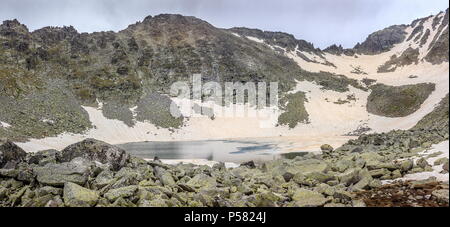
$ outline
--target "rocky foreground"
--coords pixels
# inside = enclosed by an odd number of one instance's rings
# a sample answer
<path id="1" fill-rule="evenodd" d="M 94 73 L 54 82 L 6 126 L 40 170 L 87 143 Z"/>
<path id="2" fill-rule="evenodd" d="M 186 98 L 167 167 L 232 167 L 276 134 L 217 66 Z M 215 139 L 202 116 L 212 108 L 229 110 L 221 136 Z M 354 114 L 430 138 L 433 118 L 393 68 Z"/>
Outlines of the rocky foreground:
<path id="1" fill-rule="evenodd" d="M 33 153 L 27 153 L 10 141 L 0 140 L 0 206 L 7 207 L 193 207 L 353 207 L 378 206 L 449 206 L 449 191 L 448 182 L 438 182 L 432 178 L 425 181 L 405 182 L 396 182 L 390 185 L 383 185 L 381 180 L 391 180 L 400 178 L 406 174 L 432 170 L 432 165 L 443 165 L 443 172 L 448 171 L 449 160 L 445 158 L 436 163 L 428 163 L 426 157 L 413 161 L 419 153 L 432 145 L 421 140 L 423 132 L 406 132 L 400 131 L 387 134 L 362 136 L 335 150 L 329 145 L 322 146 L 323 154 L 319 155 L 308 154 L 290 159 L 283 159 L 257 164 L 251 162 L 242 164 L 239 168 L 227 169 L 224 164 L 217 164 L 212 167 L 188 164 L 166 165 L 158 160 L 148 161 L 128 155 L 123 149 L 95 140 L 89 139 L 72 145 L 61 151 L 50 150 Z M 437 140 L 448 139 L 448 134 L 441 136 L 433 134 Z M 405 140 L 399 139 L 404 133 Z"/>

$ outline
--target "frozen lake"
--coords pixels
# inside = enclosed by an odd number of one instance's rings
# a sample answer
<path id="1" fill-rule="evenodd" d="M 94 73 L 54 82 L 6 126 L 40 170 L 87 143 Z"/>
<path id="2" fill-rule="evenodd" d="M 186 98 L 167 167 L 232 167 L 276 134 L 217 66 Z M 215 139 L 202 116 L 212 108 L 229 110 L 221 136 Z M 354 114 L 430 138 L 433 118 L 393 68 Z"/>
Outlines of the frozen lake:
<path id="1" fill-rule="evenodd" d="M 138 157 L 146 159 L 152 159 L 157 156 L 160 159 L 173 159 L 178 160 L 187 159 L 192 160 L 199 159 L 222 162 L 231 162 L 240 163 L 252 160 L 255 161 L 264 161 L 276 159 L 280 157 L 277 146 L 278 145 L 269 143 L 250 141 L 209 140 L 207 141 L 187 141 L 165 142 L 148 142 L 130 143 L 119 145 L 118 146 L 124 149 L 129 153 Z"/>

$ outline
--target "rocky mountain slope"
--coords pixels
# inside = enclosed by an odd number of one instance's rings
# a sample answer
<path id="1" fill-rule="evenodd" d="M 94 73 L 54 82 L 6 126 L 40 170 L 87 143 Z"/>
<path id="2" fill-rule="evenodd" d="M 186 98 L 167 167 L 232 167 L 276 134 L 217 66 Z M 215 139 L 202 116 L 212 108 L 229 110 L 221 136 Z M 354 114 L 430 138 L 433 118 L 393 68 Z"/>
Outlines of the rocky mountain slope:
<path id="1" fill-rule="evenodd" d="M 380 206 L 448 206 L 449 77 L 448 48 L 448 11 L 415 21 L 408 25 L 397 25 L 374 33 L 350 50 L 337 45 L 321 50 L 288 34 L 244 28 L 219 29 L 199 19 L 177 15 L 162 15 L 146 18 L 122 31 L 81 34 L 71 27 L 58 28 L 48 27 L 31 32 L 16 20 L 6 21 L 0 26 L 0 207 L 260 207 L 347 207 Z M 284 158 L 260 163 L 251 161 L 234 168 L 228 168 L 221 162 L 213 166 L 186 164 L 169 165 L 158 159 L 146 160 L 131 156 L 125 150 L 101 141 L 120 143 L 153 140 L 192 140 L 230 138 L 275 137 L 282 141 L 286 138 L 290 151 L 317 150 L 321 152 L 284 154 Z M 268 118 L 246 117 L 222 117 L 214 115 L 173 118 L 168 111 L 172 102 L 180 101 L 168 95 L 170 84 L 181 79 L 188 81 L 192 73 L 203 73 L 205 81 L 227 82 L 276 81 L 280 83 L 280 112 L 265 108 L 257 110 L 268 114 Z M 240 103 L 232 103 L 224 108 L 238 107 Z M 202 103 L 195 103 L 202 110 Z"/>
<path id="2" fill-rule="evenodd" d="M 0 136 L 23 142 L 31 139 L 34 145 L 55 143 L 38 139 L 59 136 L 70 138 L 50 147 L 59 147 L 89 136 L 94 137 L 113 143 L 152 140 L 259 137 L 318 135 L 334 136 L 352 134 L 362 128 L 372 132 L 385 132 L 395 129 L 408 129 L 433 110 L 448 93 L 448 11 L 415 21 L 409 25 L 392 26 L 372 34 L 363 42 L 350 49 L 344 49 L 336 44 L 321 51 L 310 43 L 285 33 L 243 28 L 221 29 L 197 18 L 165 14 L 147 18 L 119 32 L 78 33 L 73 27 L 48 27 L 30 32 L 27 27 L 16 20 L 4 21 L 0 28 Z M 171 117 L 169 113 L 170 104 L 175 100 L 168 96 L 170 85 L 177 81 L 189 81 L 193 73 L 202 73 L 204 81 L 231 82 L 279 82 L 281 112 L 271 113 L 267 131 L 260 127 L 261 119 Z M 113 131 L 118 132 L 117 137 L 97 135 L 109 135 Z M 239 125 L 238 129 L 229 128 L 230 125 Z M 130 132 L 138 135 L 129 138 Z"/>

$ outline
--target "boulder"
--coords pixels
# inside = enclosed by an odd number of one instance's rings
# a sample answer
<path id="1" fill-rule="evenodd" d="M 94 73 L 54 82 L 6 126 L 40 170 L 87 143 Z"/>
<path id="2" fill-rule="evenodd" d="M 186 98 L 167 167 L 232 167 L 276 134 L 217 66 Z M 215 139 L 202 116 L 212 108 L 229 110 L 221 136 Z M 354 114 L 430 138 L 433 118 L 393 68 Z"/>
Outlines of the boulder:
<path id="1" fill-rule="evenodd" d="M 29 165 L 30 164 L 35 164 L 40 166 L 44 166 L 49 163 L 56 163 L 57 158 L 60 153 L 60 151 L 54 150 L 43 150 L 45 151 L 40 151 L 33 154 L 30 154 L 28 158 L 27 157 Z"/>
<path id="2" fill-rule="evenodd" d="M 448 205 L 449 201 L 449 190 L 447 189 L 444 189 L 440 190 L 436 190 L 432 192 L 432 196 L 434 196 L 438 201 L 442 203 L 447 203 Z"/>
<path id="3" fill-rule="evenodd" d="M 402 177 L 403 176 L 400 170 L 396 170 L 392 172 L 392 179 L 397 179 Z"/>
<path id="4" fill-rule="evenodd" d="M 5 187 L 0 186 L 0 200 L 4 199 L 7 195 L 8 193 L 8 189 L 4 188 Z"/>
<path id="5" fill-rule="evenodd" d="M 90 173 L 91 168 L 93 164 L 92 163 L 80 158 L 73 160 L 69 162 L 58 164 L 49 163 L 43 167 L 35 167 L 34 170 L 38 182 L 44 185 L 52 186 L 57 187 L 62 187 L 65 183 L 70 182 L 75 183 L 83 186 L 86 182 Z"/>
<path id="6" fill-rule="evenodd" d="M 327 144 L 325 144 L 320 147 L 322 152 L 322 153 L 327 154 L 331 153 L 331 151 L 332 153 L 334 149 L 331 145 Z"/>
<path id="7" fill-rule="evenodd" d="M 254 161 L 248 161 L 250 162 L 243 163 L 239 166 L 243 167 L 247 167 L 252 169 L 256 168 L 256 165 Z"/>
<path id="8" fill-rule="evenodd" d="M 332 181 L 337 180 L 337 177 L 335 175 L 326 173 L 318 172 L 312 172 L 305 175 L 305 176 L 310 179 L 314 180 L 320 183 L 329 183 L 327 182 Z"/>
<path id="9" fill-rule="evenodd" d="M 337 176 L 341 184 L 343 184 L 347 186 L 358 183 L 361 179 L 360 174 L 360 172 L 362 170 L 354 168 L 356 169 L 350 169 L 343 173 Z"/>
<path id="10" fill-rule="evenodd" d="M 277 203 L 283 199 L 282 197 L 270 191 L 262 190 L 264 191 L 259 192 L 255 197 L 255 205 L 258 207 L 277 207 Z"/>
<path id="11" fill-rule="evenodd" d="M 364 151 L 363 148 L 359 147 L 357 147 L 353 149 L 352 148 L 351 153 L 362 153 Z"/>
<path id="12" fill-rule="evenodd" d="M 93 183 L 94 186 L 99 189 L 104 187 L 105 186 L 114 182 L 114 173 L 111 171 L 107 169 L 107 170 L 102 171 L 95 179 Z"/>
<path id="13" fill-rule="evenodd" d="M 70 182 L 64 184 L 64 189 L 63 194 L 64 202 L 65 206 L 70 207 L 91 207 L 95 206 L 99 198 L 99 196 L 97 192 L 93 191 Z"/>
<path id="14" fill-rule="evenodd" d="M 0 169 L 0 177 L 7 178 L 17 178 L 18 174 L 19 174 L 19 170 L 15 169 Z"/>
<path id="15" fill-rule="evenodd" d="M 4 139 L 0 139 L 0 169 L 3 168 L 12 169 L 16 168 L 17 164 L 24 161 L 26 157 L 26 152 L 15 144 L 8 140 Z"/>
<path id="16" fill-rule="evenodd" d="M 334 187 L 327 185 L 329 184 L 322 184 L 324 183 L 317 185 L 316 189 L 315 187 L 315 191 L 316 191 L 326 196 L 333 196 L 335 194 L 336 190 Z"/>
<path id="17" fill-rule="evenodd" d="M 291 174 L 293 173 L 286 172 L 288 173 L 283 174 L 283 176 L 282 176 L 285 181 L 286 182 L 292 181 L 290 180 L 293 179 L 295 175 Z"/>
<path id="18" fill-rule="evenodd" d="M 22 201 L 23 205 L 26 207 L 44 207 L 52 200 L 53 196 L 51 195 L 45 195 L 43 196 L 39 196 L 32 199 L 27 200 L 26 202 L 24 201 Z"/>
<path id="19" fill-rule="evenodd" d="M 369 184 L 369 187 L 372 188 L 379 188 L 383 186 L 382 181 L 378 179 L 376 179 L 372 180 Z"/>
<path id="20" fill-rule="evenodd" d="M 69 146 L 61 151 L 60 157 L 58 157 L 58 161 L 63 162 L 69 162 L 75 158 L 82 157 L 88 160 L 102 163 L 108 165 L 112 170 L 117 171 L 126 165 L 130 158 L 130 155 L 126 153 L 124 149 L 93 139 L 87 139 L 83 141 Z"/>
<path id="21" fill-rule="evenodd" d="M 104 197 L 108 199 L 110 202 L 114 202 L 115 201 L 119 198 L 127 198 L 133 196 L 137 192 L 138 188 L 138 186 L 132 185 L 134 186 L 130 186 L 114 189 L 113 189 L 105 193 Z"/>
<path id="22" fill-rule="evenodd" d="M 433 163 L 435 167 L 436 166 L 442 165 L 449 162 L 449 159 L 444 157 L 445 158 L 441 158 L 437 160 Z"/>
<path id="23" fill-rule="evenodd" d="M 433 184 L 438 184 L 437 178 L 435 177 L 428 177 L 430 178 L 423 180 L 419 180 L 413 181 L 409 184 L 411 184 L 411 188 L 416 189 L 422 189 L 427 187 L 428 185 Z"/>
<path id="24" fill-rule="evenodd" d="M 449 171 L 449 162 L 447 161 L 448 162 L 444 163 L 443 167 L 441 168 L 443 168 L 443 172 L 446 173 L 450 172 Z"/>
<path id="25" fill-rule="evenodd" d="M 310 178 L 301 173 L 298 173 L 294 176 L 293 181 L 299 185 L 313 187 L 320 183 L 317 180 L 313 179 Z"/>
<path id="26" fill-rule="evenodd" d="M 352 189 L 357 191 L 370 189 L 371 182 L 373 181 L 373 178 L 367 170 L 361 170 L 359 174 L 359 176 L 360 180 L 354 185 L 353 185 Z"/>
<path id="27" fill-rule="evenodd" d="M 303 174 L 307 174 L 316 172 L 321 173 L 326 173 L 329 169 L 329 167 L 327 163 L 323 161 L 315 159 L 309 159 L 305 160 L 297 161 L 290 165 L 286 168 L 287 172 L 289 172 L 293 174 L 301 173 Z"/>
<path id="28" fill-rule="evenodd" d="M 413 169 L 414 167 L 414 162 L 411 160 L 406 160 L 402 162 L 401 161 L 400 168 L 402 172 L 407 172 Z"/>
<path id="29" fill-rule="evenodd" d="M 45 186 L 40 188 L 37 190 L 37 196 L 41 196 L 52 195 L 56 196 L 57 195 L 61 195 L 63 194 L 63 190 L 61 188 L 57 188 L 49 186 Z"/>
<path id="30" fill-rule="evenodd" d="M 263 171 L 271 174 L 275 176 L 276 175 L 282 176 L 287 173 L 294 175 L 299 173 L 304 174 L 315 172 L 326 173 L 329 169 L 329 165 L 325 162 L 321 160 L 315 159 L 307 159 L 301 160 L 297 159 L 291 160 L 285 160 L 282 159 L 264 163 L 262 166 Z"/>
<path id="31" fill-rule="evenodd" d="M 202 173 L 195 176 L 190 180 L 186 183 L 186 185 L 192 188 L 198 188 L 196 189 L 203 188 L 201 189 L 208 188 L 214 188 L 217 186 L 217 182 L 214 178 Z"/>
<path id="32" fill-rule="evenodd" d="M 176 183 L 171 173 L 163 168 L 161 167 L 154 167 L 156 177 L 157 177 L 164 186 L 171 186 L 176 184 Z"/>
<path id="33" fill-rule="evenodd" d="M 430 166 L 428 162 L 427 162 L 425 158 L 419 158 L 421 159 L 417 160 L 416 165 L 420 167 L 421 168 L 425 169 L 426 167 Z"/>
<path id="34" fill-rule="evenodd" d="M 346 171 L 348 169 L 353 167 L 354 166 L 354 162 L 350 160 L 345 159 L 341 159 L 343 160 L 340 160 L 335 163 L 334 162 L 333 169 L 334 171 L 341 172 L 341 173 Z"/>
<path id="35" fill-rule="evenodd" d="M 346 201 L 344 202 L 352 201 L 352 200 L 354 197 L 354 195 L 350 192 L 342 190 L 337 190 L 333 196 L 334 198 L 338 199 L 343 202 Z"/>
<path id="36" fill-rule="evenodd" d="M 347 207 L 347 205 L 340 203 L 329 203 L 327 204 L 323 207 L 331 208 L 331 207 L 335 208 L 336 206 L 336 208 L 339 207 L 339 208 L 343 207 Z"/>
<path id="37" fill-rule="evenodd" d="M 385 169 L 375 169 L 377 170 L 372 170 L 370 171 L 370 175 L 374 178 L 380 178 L 384 176 L 390 175 L 392 173 L 389 170 Z"/>
<path id="38" fill-rule="evenodd" d="M 353 200 L 352 203 L 352 207 L 366 207 L 366 203 L 362 200 Z"/>
<path id="39" fill-rule="evenodd" d="M 59 195 L 57 196 L 56 196 L 46 203 L 45 207 L 64 207 L 64 203 L 61 197 Z"/>
<path id="40" fill-rule="evenodd" d="M 306 189 L 297 189 L 291 197 L 294 202 L 295 206 L 302 207 L 323 207 L 330 200 L 326 198 L 321 194 L 317 192 L 308 190 Z"/>

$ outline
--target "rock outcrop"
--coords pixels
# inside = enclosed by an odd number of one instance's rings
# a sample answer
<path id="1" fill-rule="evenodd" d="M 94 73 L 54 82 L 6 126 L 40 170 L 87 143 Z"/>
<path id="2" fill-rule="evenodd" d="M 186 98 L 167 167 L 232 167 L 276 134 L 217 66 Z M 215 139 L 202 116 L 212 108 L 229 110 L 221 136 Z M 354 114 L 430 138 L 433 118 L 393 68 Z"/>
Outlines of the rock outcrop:
<path id="1" fill-rule="evenodd" d="M 25 160 L 26 154 L 26 152 L 22 149 L 9 140 L 3 139 L 0 138 L 0 168 L 4 168 L 8 169 L 11 168 L 15 168 L 17 164 Z"/>
<path id="2" fill-rule="evenodd" d="M 433 170 L 426 157 L 414 162 L 413 158 L 421 151 L 435 143 L 448 139 L 448 133 L 442 136 L 440 131 L 425 131 L 398 131 L 387 134 L 365 135 L 356 140 L 352 140 L 342 147 L 335 149 L 328 145 L 323 146 L 324 153 L 317 155 L 311 154 L 261 163 L 247 163 L 236 168 L 228 169 L 222 164 L 217 164 L 212 167 L 189 164 L 166 165 L 157 160 L 153 161 L 146 161 L 136 157 L 131 157 L 117 147 L 91 139 L 72 145 L 62 151 L 44 151 L 13 158 L 15 164 L 13 168 L 0 168 L 0 206 L 43 207 L 155 207 L 253 207 L 257 206 L 270 207 L 329 207 L 346 206 L 361 207 L 374 205 L 372 191 L 379 191 L 383 186 L 381 180 L 395 180 L 407 174 Z M 419 194 L 425 199 L 416 199 L 409 204 L 418 203 L 428 206 L 448 206 L 448 197 L 444 196 L 449 186 L 432 178 L 425 182 L 410 182 L 414 188 L 433 187 L 425 193 L 408 189 L 408 195 Z M 447 165 L 448 172 L 448 160 L 441 159 L 432 164 Z M 9 147 L 15 147 L 13 143 L 9 143 Z M 409 206 L 402 202 L 401 206 Z M 386 194 L 392 193 L 387 189 Z M 382 196 L 381 192 L 376 196 Z"/>
<path id="3" fill-rule="evenodd" d="M 97 140 L 91 139 L 87 139 L 83 141 L 69 146 L 61 151 L 58 161 L 63 162 L 70 162 L 76 158 L 81 157 L 89 161 L 95 162 L 99 162 L 102 164 L 109 165 L 111 169 L 117 171 L 121 169 L 129 161 L 130 157 L 124 150 Z"/>

